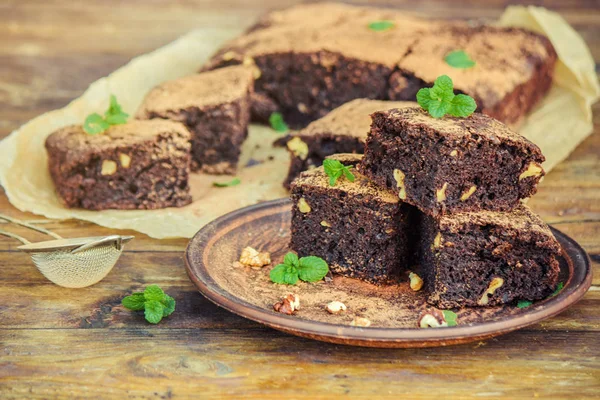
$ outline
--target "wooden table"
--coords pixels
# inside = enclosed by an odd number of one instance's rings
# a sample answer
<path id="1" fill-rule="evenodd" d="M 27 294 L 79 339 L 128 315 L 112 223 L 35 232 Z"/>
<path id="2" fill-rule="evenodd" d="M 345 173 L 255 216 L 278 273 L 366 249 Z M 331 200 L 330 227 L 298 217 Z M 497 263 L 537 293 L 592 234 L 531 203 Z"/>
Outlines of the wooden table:
<path id="1" fill-rule="evenodd" d="M 0 398 L 177 398 L 192 397 L 200 398 L 313 399 L 337 396 L 372 398 L 524 397 L 591 398 L 600 396 L 600 105 L 595 105 L 595 133 L 545 178 L 531 206 L 553 225 L 574 238 L 590 253 L 596 278 L 585 298 L 571 309 L 538 325 L 485 342 L 446 348 L 411 350 L 385 350 L 344 347 L 288 336 L 236 316 L 214 306 L 197 293 L 185 274 L 182 256 L 187 240 L 154 240 L 138 233 L 113 271 L 101 283 L 83 290 L 62 289 L 46 281 L 31 263 L 28 256 L 15 250 L 17 244 L 7 239 L 0 242 Z M 89 83 L 121 66 L 131 58 L 165 44 L 195 27 L 230 29 L 249 22 L 266 9 L 293 3 L 289 0 L 254 2 L 241 0 L 209 1 L 88 0 L 84 2 L 4 0 L 0 5 L 0 138 L 41 112 L 61 107 L 82 93 Z M 152 283 L 159 284 L 177 300 L 177 312 L 156 327 L 119 305 L 123 296 Z M 597 2 L 581 0 L 566 2 L 555 0 L 544 4 L 558 11 L 585 37 L 596 60 L 600 60 L 600 10 Z M 439 17 L 498 17 L 506 1 L 425 2 L 414 5 L 409 0 L 392 2 L 397 6 L 425 11 Z M 108 234 L 110 230 L 80 221 L 43 221 L 45 226 L 66 237 Z M 0 192 L 0 211 L 20 218 L 40 220 L 38 216 L 17 212 Z M 43 240 L 35 233 L 31 239 Z"/>

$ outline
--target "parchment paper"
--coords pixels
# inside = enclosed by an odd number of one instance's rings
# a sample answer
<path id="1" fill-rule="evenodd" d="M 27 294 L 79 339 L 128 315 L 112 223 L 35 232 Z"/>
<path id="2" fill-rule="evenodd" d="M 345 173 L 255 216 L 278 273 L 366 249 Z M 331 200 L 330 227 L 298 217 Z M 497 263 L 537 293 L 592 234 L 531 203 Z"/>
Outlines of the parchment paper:
<path id="1" fill-rule="evenodd" d="M 284 149 L 271 147 L 271 142 L 280 135 L 266 126 L 251 125 L 249 138 L 243 147 L 240 172 L 241 184 L 235 187 L 214 188 L 212 182 L 230 180 L 227 176 L 219 177 L 195 174 L 190 178 L 194 203 L 183 208 L 146 211 L 90 211 L 65 208 L 55 193 L 47 168 L 47 158 L 44 146 L 45 137 L 62 126 L 82 122 L 89 113 L 105 110 L 110 93 L 116 95 L 126 111 L 133 114 L 147 91 L 161 82 L 194 73 L 220 46 L 230 36 L 221 31 L 200 30 L 191 32 L 172 43 L 151 53 L 136 58 L 107 77 L 94 82 L 82 96 L 63 108 L 42 115 L 25 124 L 0 143 L 0 181 L 11 203 L 19 209 L 58 219 L 76 218 L 89 221 L 108 227 L 135 230 L 156 238 L 179 237 L 190 237 L 201 227 L 215 218 L 233 210 L 262 201 L 283 197 L 287 195 L 281 184 L 287 172 L 288 157 Z M 546 34 L 554 44 L 560 58 L 552 91 L 528 117 L 519 131 L 540 146 L 547 159 L 544 167 L 548 171 L 567 156 L 580 142 L 592 132 L 591 105 L 599 96 L 600 91 L 592 57 L 581 37 L 558 15 L 542 8 L 514 6 L 506 9 L 498 24 L 524 27 Z"/>

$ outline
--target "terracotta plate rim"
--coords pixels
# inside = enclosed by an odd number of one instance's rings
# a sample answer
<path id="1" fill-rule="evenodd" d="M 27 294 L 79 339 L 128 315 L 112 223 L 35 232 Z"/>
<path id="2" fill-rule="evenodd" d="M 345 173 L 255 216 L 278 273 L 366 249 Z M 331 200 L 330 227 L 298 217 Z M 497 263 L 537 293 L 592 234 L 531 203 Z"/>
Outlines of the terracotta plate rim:
<path id="1" fill-rule="evenodd" d="M 551 229 L 563 248 L 565 258 L 569 264 L 569 278 L 559 294 L 529 307 L 518 315 L 487 323 L 470 324 L 440 329 L 357 327 L 308 320 L 273 312 L 251 304 L 224 289 L 213 280 L 202 260 L 194 260 L 190 257 L 193 248 L 203 253 L 216 232 L 228 226 L 239 218 L 251 213 L 278 213 L 290 207 L 291 203 L 287 197 L 257 204 L 236 210 L 218 218 L 201 228 L 189 242 L 185 252 L 186 271 L 191 280 L 205 297 L 218 306 L 243 317 L 286 332 L 318 339 L 352 344 L 373 345 L 389 343 L 412 343 L 431 342 L 460 341 L 461 339 L 490 337 L 520 329 L 556 315 L 580 300 L 592 284 L 591 263 L 589 257 L 577 242 L 553 227 Z"/>

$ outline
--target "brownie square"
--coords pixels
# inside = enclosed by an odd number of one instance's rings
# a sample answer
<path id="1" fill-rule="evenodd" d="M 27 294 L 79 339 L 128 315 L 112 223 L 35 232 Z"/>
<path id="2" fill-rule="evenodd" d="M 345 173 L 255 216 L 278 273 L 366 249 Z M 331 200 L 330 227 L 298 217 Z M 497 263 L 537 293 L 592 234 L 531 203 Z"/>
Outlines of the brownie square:
<path id="1" fill-rule="evenodd" d="M 358 278 L 377 284 L 397 280 L 401 270 L 407 266 L 412 249 L 409 232 L 412 215 L 412 207 L 399 203 L 397 195 L 392 191 L 377 187 L 354 169 L 355 181 L 351 182 L 342 176 L 333 187 L 329 185 L 329 179 L 322 166 L 302 173 L 291 185 L 292 212 L 291 233 L 291 248 L 301 256 L 313 255 L 325 259 L 333 272 L 349 277 Z M 331 156 L 346 165 L 356 165 L 361 156 L 348 154 Z"/>
<path id="2" fill-rule="evenodd" d="M 371 121 L 370 115 L 375 111 L 416 106 L 415 102 L 397 102 L 363 99 L 355 99 L 333 110 L 322 118 L 312 122 L 305 128 L 290 135 L 287 146 L 291 158 L 289 172 L 283 186 L 289 189 L 290 182 L 303 171 L 321 165 L 326 156 L 341 153 L 352 153 L 363 154 L 364 146 L 370 127 Z"/>
<path id="3" fill-rule="evenodd" d="M 438 76 L 447 75 L 453 79 L 455 91 L 467 94 L 474 98 L 478 106 L 478 110 L 513 127 L 518 125 L 522 119 L 546 94 L 550 90 L 557 55 L 549 40 L 545 37 L 522 29 L 485 26 L 471 27 L 455 25 L 443 28 L 439 31 L 420 36 L 412 46 L 410 52 L 400 59 L 397 70 L 390 76 L 389 98 L 400 100 L 415 97 L 420 87 L 431 87 Z M 455 50 L 463 50 L 476 64 L 472 68 L 458 69 L 451 66 L 444 60 L 447 55 Z"/>
<path id="4" fill-rule="evenodd" d="M 189 191 L 188 178 L 190 167 L 190 133 L 182 124 L 160 120 L 133 121 L 123 125 L 112 126 L 106 132 L 96 135 L 88 135 L 80 125 L 67 126 L 48 136 L 45 144 L 47 149 L 49 170 L 56 187 L 57 192 L 67 207 L 94 210 L 117 209 L 153 209 L 184 206 L 192 201 Z"/>
<path id="5" fill-rule="evenodd" d="M 422 214 L 420 225 L 421 237 L 420 249 L 421 255 L 421 272 L 428 295 L 428 302 L 440 308 L 450 308 L 468 306 L 493 306 L 510 303 L 520 300 L 538 301 L 552 294 L 557 285 L 559 267 L 558 258 L 562 249 L 545 223 L 525 205 L 521 205 L 510 212 L 475 212 L 459 213 L 436 218 Z"/>
<path id="6" fill-rule="evenodd" d="M 137 113 L 137 119 L 167 119 L 183 123 L 192 132 L 192 169 L 211 174 L 233 174 L 236 170 L 242 144 L 247 136 L 248 125 L 250 116 L 250 97 L 253 91 L 253 81 L 252 70 L 243 66 L 236 66 L 190 76 L 164 83 L 151 90 L 146 96 Z"/>
<path id="7" fill-rule="evenodd" d="M 537 146 L 493 118 L 476 113 L 467 118 L 444 117 L 436 120 L 418 107 L 374 113 L 372 127 L 366 143 L 365 155 L 359 168 L 366 175 L 380 185 L 396 190 L 402 200 L 417 207 L 423 212 L 434 216 L 452 212 L 485 210 L 508 211 L 517 206 L 520 200 L 535 194 L 537 184 L 544 174 L 541 164 L 545 159 Z"/>

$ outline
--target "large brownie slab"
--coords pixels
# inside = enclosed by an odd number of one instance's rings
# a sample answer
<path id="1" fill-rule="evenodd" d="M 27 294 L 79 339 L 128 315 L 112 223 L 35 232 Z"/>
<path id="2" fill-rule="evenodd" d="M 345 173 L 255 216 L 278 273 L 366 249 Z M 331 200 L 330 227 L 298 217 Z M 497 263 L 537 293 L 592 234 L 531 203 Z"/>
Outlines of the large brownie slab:
<path id="1" fill-rule="evenodd" d="M 400 203 L 396 194 L 392 191 L 379 188 L 353 169 L 356 176 L 355 182 L 350 182 L 344 177 L 340 178 L 334 187 L 329 185 L 329 178 L 325 173 L 322 166 L 302 173 L 291 185 L 291 199 L 293 204 L 291 228 L 291 248 L 301 256 L 313 255 L 325 259 L 333 272 L 346 276 L 358 278 L 375 283 L 381 283 L 396 280 L 403 269 L 409 266 L 409 256 L 413 251 L 409 234 L 413 208 Z M 359 155 L 348 154 L 331 156 L 346 165 L 355 165 L 360 159 Z"/>
<path id="2" fill-rule="evenodd" d="M 518 205 L 520 200 L 532 196 L 537 191 L 536 185 L 544 174 L 541 164 L 545 159 L 537 146 L 494 119 L 483 114 L 476 113 L 466 118 L 445 117 L 437 120 L 420 108 L 406 108 L 373 113 L 372 127 L 366 143 L 365 154 L 360 166 L 361 171 L 380 185 L 396 190 L 402 200 L 417 207 L 426 214 L 435 215 L 454 212 L 486 210 L 509 211 Z"/>
<path id="3" fill-rule="evenodd" d="M 256 94 L 253 98 L 253 114 L 258 119 L 266 119 L 272 111 L 281 111 L 291 127 L 301 127 L 323 116 L 329 111 L 355 98 L 414 100 L 418 89 L 431 86 L 439 75 L 446 74 L 455 81 L 457 90 L 470 95 L 478 101 L 479 109 L 509 124 L 516 124 L 548 92 L 557 56 L 548 39 L 540 35 L 521 29 L 470 25 L 460 22 L 450 22 L 422 19 L 394 10 L 326 3 L 300 5 L 268 14 L 246 33 L 226 44 L 207 64 L 203 69 L 213 69 L 240 63 L 257 67 Z M 473 68 L 464 69 L 451 67 L 444 60 L 448 53 L 463 49 L 477 63 Z M 386 21 L 393 24 L 389 30 L 374 30 L 369 27 L 372 22 Z"/>
<path id="4" fill-rule="evenodd" d="M 67 207 L 95 210 L 114 209 L 154 209 L 170 207 L 179 207 L 190 203 L 192 199 L 189 193 L 188 178 L 190 167 L 190 133 L 182 124 L 160 120 L 135 121 L 122 125 L 113 126 L 102 134 L 92 135 L 85 133 L 80 125 L 76 125 L 65 127 L 50 135 L 46 141 L 49 170 L 56 187 L 57 192 Z"/>
<path id="5" fill-rule="evenodd" d="M 236 66 L 185 77 L 164 83 L 151 90 L 146 96 L 137 113 L 138 119 L 167 119 L 183 123 L 192 132 L 192 169 L 213 174 L 226 174 L 235 173 L 242 145 L 246 137 L 250 115 L 250 97 L 253 91 L 253 78 L 251 69 L 241 66 Z"/>
<path id="6" fill-rule="evenodd" d="M 415 102 L 398 102 L 363 99 L 355 99 L 333 110 L 323 117 L 309 124 L 306 128 L 292 133 L 287 145 L 291 158 L 289 171 L 284 186 L 288 189 L 292 180 L 298 176 L 301 172 L 314 167 L 320 166 L 325 158 L 330 155 L 340 153 L 353 153 L 362 154 L 364 150 L 364 145 L 370 129 L 371 121 L 370 115 L 376 111 L 416 106 Z"/>
<path id="7" fill-rule="evenodd" d="M 420 223 L 421 239 L 421 274 L 429 294 L 428 302 L 441 308 L 450 308 L 466 306 L 492 306 L 511 303 L 517 300 L 540 300 L 550 295 L 556 289 L 559 269 L 557 258 L 560 254 L 560 246 L 545 223 L 525 205 L 521 205 L 510 212 L 481 212 L 461 213 L 435 218 L 423 215 Z"/>

